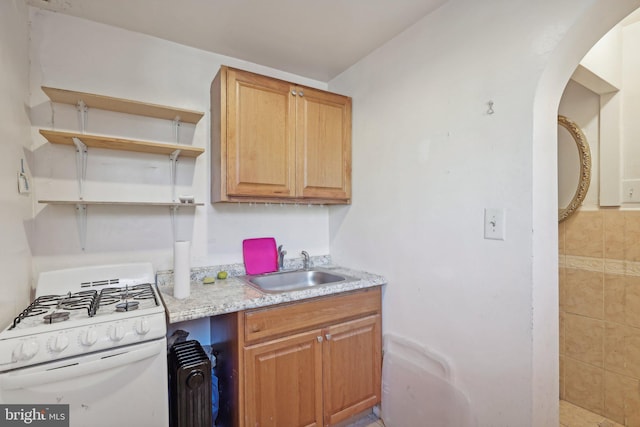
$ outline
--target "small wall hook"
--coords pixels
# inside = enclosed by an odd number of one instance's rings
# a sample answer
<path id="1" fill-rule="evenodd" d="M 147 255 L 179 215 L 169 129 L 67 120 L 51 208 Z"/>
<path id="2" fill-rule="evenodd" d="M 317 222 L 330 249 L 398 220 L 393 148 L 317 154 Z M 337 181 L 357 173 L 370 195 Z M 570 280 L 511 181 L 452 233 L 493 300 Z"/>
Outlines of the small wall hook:
<path id="1" fill-rule="evenodd" d="M 487 114 L 490 115 L 494 114 L 494 112 L 493 108 L 494 102 L 491 100 L 490 99 L 487 103 L 488 107 Z"/>

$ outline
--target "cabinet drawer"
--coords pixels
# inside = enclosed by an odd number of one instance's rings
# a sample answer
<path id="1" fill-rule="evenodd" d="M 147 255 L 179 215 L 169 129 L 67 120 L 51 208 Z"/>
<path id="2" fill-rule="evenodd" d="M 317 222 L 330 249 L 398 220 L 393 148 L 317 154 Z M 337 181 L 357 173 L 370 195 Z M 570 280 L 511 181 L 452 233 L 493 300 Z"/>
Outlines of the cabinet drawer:
<path id="1" fill-rule="evenodd" d="M 244 313 L 245 334 L 244 338 L 246 343 L 316 327 L 320 327 L 343 320 L 381 311 L 381 291 L 379 286 L 345 294 L 334 295 L 297 303 L 288 304 L 270 308 L 251 310 Z"/>

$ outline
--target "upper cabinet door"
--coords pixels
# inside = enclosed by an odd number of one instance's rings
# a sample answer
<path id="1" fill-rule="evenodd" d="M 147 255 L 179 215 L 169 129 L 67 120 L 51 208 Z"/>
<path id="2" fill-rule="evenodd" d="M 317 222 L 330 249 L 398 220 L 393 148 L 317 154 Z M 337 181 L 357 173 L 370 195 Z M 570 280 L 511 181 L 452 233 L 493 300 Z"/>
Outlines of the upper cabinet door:
<path id="1" fill-rule="evenodd" d="M 351 98 L 310 88 L 297 87 L 296 133 L 297 167 L 296 181 L 297 185 L 296 193 L 302 198 L 331 199 L 342 199 L 346 201 L 351 198 Z"/>
<path id="2" fill-rule="evenodd" d="M 293 87 L 289 83 L 238 70 L 228 69 L 227 80 L 227 150 L 226 154 L 227 174 L 227 194 L 233 196 L 293 197 L 295 190 L 295 98 L 292 94 Z"/>

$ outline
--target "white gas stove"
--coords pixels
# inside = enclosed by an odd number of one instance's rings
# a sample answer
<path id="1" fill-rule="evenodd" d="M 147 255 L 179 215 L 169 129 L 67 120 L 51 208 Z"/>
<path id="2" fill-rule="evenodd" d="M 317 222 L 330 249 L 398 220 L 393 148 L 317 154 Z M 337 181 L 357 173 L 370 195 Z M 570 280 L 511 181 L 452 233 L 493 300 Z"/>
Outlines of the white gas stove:
<path id="1" fill-rule="evenodd" d="M 0 403 L 24 404 L 69 403 L 71 426 L 89 423 L 98 427 L 104 414 L 104 425 L 110 425 L 108 413 L 135 401 L 138 415 L 127 414 L 139 419 L 138 425 L 168 425 L 168 412 L 166 354 L 166 326 L 164 308 L 155 285 L 155 277 L 151 263 L 136 263 L 85 267 L 41 273 L 38 280 L 35 299 L 0 335 Z"/>
<path id="2" fill-rule="evenodd" d="M 154 284 L 154 273 L 150 264 L 123 264 L 52 271 L 40 274 L 36 290 L 36 300 L 24 310 L 0 335 L 0 371 L 22 367 L 44 362 L 165 337 L 166 331 L 164 309 Z"/>

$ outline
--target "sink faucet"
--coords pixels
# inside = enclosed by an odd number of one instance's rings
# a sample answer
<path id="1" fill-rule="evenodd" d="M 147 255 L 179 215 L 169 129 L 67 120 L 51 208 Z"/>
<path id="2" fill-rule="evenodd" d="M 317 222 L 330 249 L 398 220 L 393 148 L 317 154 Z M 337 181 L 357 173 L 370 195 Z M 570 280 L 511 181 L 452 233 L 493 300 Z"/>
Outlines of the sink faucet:
<path id="1" fill-rule="evenodd" d="M 282 270 L 284 266 L 284 256 L 286 255 L 287 251 L 285 250 L 283 250 L 283 245 L 279 245 L 277 249 L 278 265 L 278 270 Z"/>
<path id="2" fill-rule="evenodd" d="M 310 259 L 309 255 L 306 251 L 302 250 L 301 254 L 303 258 L 303 268 L 304 270 L 308 270 L 309 268 Z"/>

